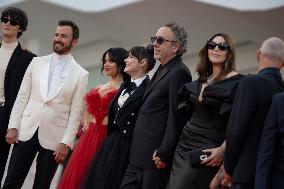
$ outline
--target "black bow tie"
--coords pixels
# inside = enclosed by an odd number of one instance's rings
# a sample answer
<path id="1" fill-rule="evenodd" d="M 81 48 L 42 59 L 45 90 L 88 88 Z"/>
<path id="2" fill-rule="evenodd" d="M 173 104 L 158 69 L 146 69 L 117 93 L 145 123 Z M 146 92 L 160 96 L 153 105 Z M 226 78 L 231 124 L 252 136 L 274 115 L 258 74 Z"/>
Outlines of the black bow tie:
<path id="1" fill-rule="evenodd" d="M 137 88 L 136 84 L 133 82 L 129 82 L 126 88 L 125 93 L 129 93 L 133 91 Z"/>

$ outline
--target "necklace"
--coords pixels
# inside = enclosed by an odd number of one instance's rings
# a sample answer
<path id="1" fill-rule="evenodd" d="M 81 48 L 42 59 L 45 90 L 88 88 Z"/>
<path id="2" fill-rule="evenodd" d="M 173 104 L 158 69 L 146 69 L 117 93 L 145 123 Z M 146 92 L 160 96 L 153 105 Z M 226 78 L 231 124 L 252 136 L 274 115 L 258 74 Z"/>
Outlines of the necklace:
<path id="1" fill-rule="evenodd" d="M 211 75 L 212 76 L 208 77 L 206 84 L 209 85 L 215 83 L 215 79 L 217 79 Z"/>
<path id="2" fill-rule="evenodd" d="M 99 91 L 104 92 L 109 91 L 109 90 L 114 88 L 117 89 L 120 87 L 121 83 L 117 83 L 113 82 L 114 83 L 107 83 L 101 86 Z"/>
<path id="3" fill-rule="evenodd" d="M 198 99 L 200 102 L 203 100 L 203 95 L 202 97 L 205 88 L 209 85 L 213 84 L 214 82 L 215 84 L 215 77 L 213 77 L 212 74 L 209 78 L 208 76 L 207 82 L 203 83 L 202 82 L 201 89 Z"/>
<path id="4" fill-rule="evenodd" d="M 108 83 L 107 84 L 107 85 L 112 86 L 118 87 L 123 83 L 121 82 L 110 82 Z"/>

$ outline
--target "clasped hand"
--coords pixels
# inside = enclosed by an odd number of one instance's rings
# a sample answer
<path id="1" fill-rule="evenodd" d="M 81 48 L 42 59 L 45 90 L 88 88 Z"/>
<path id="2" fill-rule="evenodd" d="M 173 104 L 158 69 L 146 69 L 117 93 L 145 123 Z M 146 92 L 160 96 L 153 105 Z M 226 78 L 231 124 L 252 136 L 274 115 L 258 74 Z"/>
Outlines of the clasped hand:
<path id="1" fill-rule="evenodd" d="M 55 159 L 56 163 L 62 163 L 66 157 L 70 149 L 70 147 L 62 143 L 60 143 L 57 147 L 53 154 L 54 156 L 55 154 Z"/>
<path id="2" fill-rule="evenodd" d="M 157 169 L 165 169 L 167 166 L 168 165 L 162 162 L 160 157 L 157 156 L 156 151 L 155 151 L 152 157 L 152 159 L 154 162 Z"/>

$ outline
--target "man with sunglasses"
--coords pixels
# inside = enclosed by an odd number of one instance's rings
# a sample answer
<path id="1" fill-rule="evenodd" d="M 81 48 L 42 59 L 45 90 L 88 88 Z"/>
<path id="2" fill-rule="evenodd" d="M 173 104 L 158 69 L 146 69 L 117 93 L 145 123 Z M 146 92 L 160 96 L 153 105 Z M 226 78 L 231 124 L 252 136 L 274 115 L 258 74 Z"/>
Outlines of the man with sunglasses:
<path id="1" fill-rule="evenodd" d="M 257 53 L 257 58 L 259 69 L 258 75 L 249 75 L 243 78 L 240 82 L 233 105 L 231 115 L 227 126 L 226 141 L 226 147 L 224 157 L 225 180 L 223 180 L 223 184 L 228 185 L 232 184 L 232 189 L 249 189 L 260 188 L 255 186 L 255 175 L 257 154 L 266 116 L 270 107 L 272 96 L 284 90 L 284 83 L 281 76 L 280 70 L 284 65 L 284 42 L 280 38 L 273 37 L 264 41 Z"/>
<path id="2" fill-rule="evenodd" d="M 151 80 L 144 94 L 143 101 L 136 123 L 134 131 L 129 161 L 130 161 L 120 188 L 125 189 L 141 188 L 142 189 L 164 189 L 168 180 L 171 167 L 171 163 L 176 145 L 183 125 L 178 118 L 177 105 L 177 95 L 178 91 L 183 84 L 191 81 L 191 75 L 188 69 L 182 62 L 181 56 L 186 52 L 187 46 L 187 34 L 184 28 L 175 23 L 169 23 L 159 29 L 156 34 L 151 40 L 154 46 L 154 58 L 160 61 L 160 65 Z"/>
<path id="3" fill-rule="evenodd" d="M 22 48 L 18 40 L 26 29 L 27 29 L 28 21 L 26 13 L 22 10 L 18 8 L 14 7 L 9 7 L 4 9 L 1 16 L 1 21 L 2 41 L 0 45 L 0 100 L 0 182 L 2 179 L 5 168 L 6 163 L 8 156 L 10 144 L 6 143 L 5 137 L 8 125 L 9 117 L 20 86 L 22 79 L 27 68 L 33 57 L 37 56 L 36 55 Z"/>

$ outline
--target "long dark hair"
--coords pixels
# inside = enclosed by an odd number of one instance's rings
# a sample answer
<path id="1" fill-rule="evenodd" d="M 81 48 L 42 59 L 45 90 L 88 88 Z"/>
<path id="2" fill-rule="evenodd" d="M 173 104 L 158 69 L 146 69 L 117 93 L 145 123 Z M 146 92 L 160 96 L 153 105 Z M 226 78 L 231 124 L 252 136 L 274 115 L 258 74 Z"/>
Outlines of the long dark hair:
<path id="1" fill-rule="evenodd" d="M 117 71 L 116 75 L 119 74 L 121 74 L 123 78 L 124 82 L 125 81 L 131 78 L 130 77 L 127 73 L 124 72 L 125 65 L 126 65 L 124 61 L 128 56 L 128 51 L 123 48 L 119 47 L 115 47 L 117 48 L 111 48 L 104 52 L 102 59 L 102 64 L 101 73 L 103 72 L 105 60 L 106 55 L 108 54 L 111 61 L 115 63 L 117 66 Z"/>
<path id="2" fill-rule="evenodd" d="M 212 41 L 215 37 L 220 36 L 224 38 L 226 42 L 227 43 L 228 43 L 230 48 L 228 50 L 226 59 L 224 63 L 222 64 L 221 69 L 218 75 L 215 80 L 217 81 L 222 79 L 227 76 L 226 75 L 232 71 L 236 70 L 235 61 L 235 47 L 233 41 L 230 36 L 224 33 L 217 33 L 210 38 L 209 41 Z M 203 83 L 207 81 L 208 77 L 213 73 L 213 66 L 208 56 L 208 49 L 206 45 L 199 52 L 200 61 L 198 65 L 197 66 L 196 70 L 198 74 L 200 79 Z"/>

